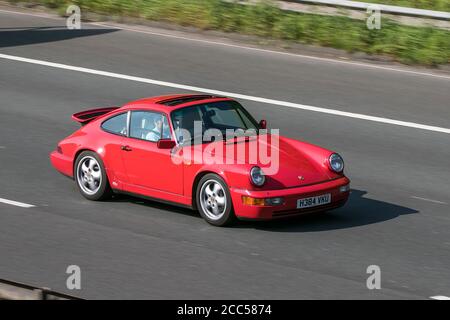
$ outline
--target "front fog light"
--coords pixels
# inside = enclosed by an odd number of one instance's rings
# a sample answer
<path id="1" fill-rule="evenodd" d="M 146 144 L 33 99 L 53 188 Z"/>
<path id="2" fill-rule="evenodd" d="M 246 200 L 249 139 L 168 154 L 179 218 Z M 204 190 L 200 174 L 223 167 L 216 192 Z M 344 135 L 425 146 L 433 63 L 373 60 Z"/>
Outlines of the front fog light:
<path id="1" fill-rule="evenodd" d="M 242 196 L 242 201 L 244 205 L 255 206 L 274 206 L 281 205 L 284 203 L 284 199 L 282 197 L 266 198 L 255 198 L 247 196 Z"/>
<path id="2" fill-rule="evenodd" d="M 284 201 L 282 197 L 277 197 L 275 198 L 266 198 L 265 200 L 265 204 L 268 206 L 275 206 L 283 204 Z"/>
<path id="3" fill-rule="evenodd" d="M 348 184 L 344 186 L 339 187 L 341 188 L 339 189 L 341 193 L 347 192 L 350 191 L 350 185 Z"/>

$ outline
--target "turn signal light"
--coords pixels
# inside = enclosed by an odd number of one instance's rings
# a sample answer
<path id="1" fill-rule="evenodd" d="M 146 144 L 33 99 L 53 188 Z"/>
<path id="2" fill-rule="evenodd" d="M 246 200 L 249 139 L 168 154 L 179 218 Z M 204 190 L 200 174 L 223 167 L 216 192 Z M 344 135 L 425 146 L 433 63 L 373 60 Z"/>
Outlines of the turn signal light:
<path id="1" fill-rule="evenodd" d="M 272 198 L 254 198 L 247 196 L 243 196 L 242 199 L 244 205 L 257 206 L 272 206 L 281 205 L 284 203 L 284 199 L 282 197 Z"/>
<path id="2" fill-rule="evenodd" d="M 246 196 L 243 196 L 242 199 L 244 205 L 257 206 L 264 206 L 265 202 L 266 201 L 262 198 L 254 198 Z"/>

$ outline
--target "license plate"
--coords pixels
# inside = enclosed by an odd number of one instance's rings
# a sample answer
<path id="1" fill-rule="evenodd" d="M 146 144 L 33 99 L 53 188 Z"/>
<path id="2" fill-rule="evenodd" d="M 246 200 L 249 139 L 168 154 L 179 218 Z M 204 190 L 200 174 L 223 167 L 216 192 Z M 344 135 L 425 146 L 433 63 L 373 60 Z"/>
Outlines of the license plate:
<path id="1" fill-rule="evenodd" d="M 311 197 L 297 200 L 297 209 L 314 207 L 317 206 L 328 204 L 331 202 L 331 194 L 325 194 L 319 196 Z"/>

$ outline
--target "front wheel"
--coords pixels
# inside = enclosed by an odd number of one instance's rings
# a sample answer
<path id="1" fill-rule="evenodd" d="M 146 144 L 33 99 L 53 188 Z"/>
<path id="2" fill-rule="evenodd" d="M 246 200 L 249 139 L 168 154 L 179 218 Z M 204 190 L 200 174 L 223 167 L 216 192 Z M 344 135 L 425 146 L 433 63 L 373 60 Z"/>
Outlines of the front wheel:
<path id="1" fill-rule="evenodd" d="M 84 151 L 78 156 L 75 165 L 75 179 L 78 187 L 82 195 L 86 198 L 94 201 L 108 199 L 112 193 L 102 161 L 96 153 L 88 151 Z"/>
<path id="2" fill-rule="evenodd" d="M 231 225 L 236 219 L 233 209 L 230 192 L 224 180 L 220 176 L 213 174 L 206 174 L 198 183 L 196 194 L 197 206 L 202 217 L 209 223 L 216 226 L 224 226 Z"/>

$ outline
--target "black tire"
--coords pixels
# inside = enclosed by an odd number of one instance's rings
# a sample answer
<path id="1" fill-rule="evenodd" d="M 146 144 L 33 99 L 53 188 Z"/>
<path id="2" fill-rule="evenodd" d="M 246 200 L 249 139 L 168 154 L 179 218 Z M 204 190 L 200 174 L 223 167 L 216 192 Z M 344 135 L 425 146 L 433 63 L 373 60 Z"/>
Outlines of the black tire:
<path id="1" fill-rule="evenodd" d="M 75 162 L 74 169 L 74 178 L 78 188 L 83 196 L 88 199 L 94 201 L 98 201 L 105 200 L 111 197 L 113 192 L 110 186 L 103 162 L 101 158 L 94 152 L 89 151 L 85 151 L 80 153 Z M 81 174 L 79 170 L 83 171 L 82 167 L 83 163 L 91 164 L 90 160 L 94 165 L 89 177 L 92 179 L 95 186 L 90 191 L 87 181 L 83 184 L 84 176 L 87 174 Z M 101 177 L 98 182 L 94 177 L 94 172 Z M 84 186 L 83 188 L 82 183 Z"/>
<path id="2" fill-rule="evenodd" d="M 230 193 L 227 185 L 223 179 L 219 176 L 215 174 L 207 174 L 201 178 L 197 186 L 196 195 L 196 202 L 197 208 L 201 215 L 209 224 L 222 227 L 225 226 L 229 226 L 236 222 L 236 216 L 235 216 L 232 202 Z M 207 188 L 207 185 L 213 182 L 219 183 L 223 190 L 218 192 L 222 193 L 223 191 L 226 205 L 223 211 L 224 212 L 220 214 L 220 218 L 212 219 L 210 214 L 206 211 L 204 204 L 202 207 L 202 203 L 201 196 L 203 187 Z"/>

